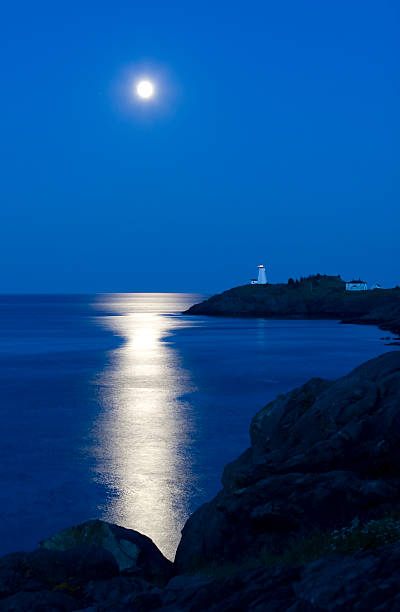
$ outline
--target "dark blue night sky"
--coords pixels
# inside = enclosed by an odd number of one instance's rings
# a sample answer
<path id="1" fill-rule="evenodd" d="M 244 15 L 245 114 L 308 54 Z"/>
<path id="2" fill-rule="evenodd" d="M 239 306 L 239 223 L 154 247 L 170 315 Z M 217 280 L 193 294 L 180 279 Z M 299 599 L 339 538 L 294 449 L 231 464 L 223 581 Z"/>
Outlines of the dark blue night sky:
<path id="1" fill-rule="evenodd" d="M 400 282 L 398 229 L 400 224 L 399 4 L 397 0 L 277 1 L 244 2 L 124 1 L 8 2 L 1 14 L 1 162 L 0 292 L 213 291 L 244 283 L 253 275 L 259 262 L 266 264 L 272 282 L 316 272 L 357 276 L 389 286 Z M 157 84 L 157 97 L 146 105 L 129 96 L 133 81 L 145 73 Z"/>

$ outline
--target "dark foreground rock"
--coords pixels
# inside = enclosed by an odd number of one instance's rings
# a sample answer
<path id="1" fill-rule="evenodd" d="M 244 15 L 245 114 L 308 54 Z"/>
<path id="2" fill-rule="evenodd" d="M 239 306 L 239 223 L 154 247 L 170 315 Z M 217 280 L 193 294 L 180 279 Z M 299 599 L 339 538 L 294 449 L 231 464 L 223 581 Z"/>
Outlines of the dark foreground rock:
<path id="1" fill-rule="evenodd" d="M 203 566 L 263 558 L 265 562 L 278 562 L 304 539 L 319 534 L 322 538 L 354 521 L 364 523 L 399 510 L 400 495 L 400 352 L 391 352 L 366 363 L 348 375 L 333 382 L 315 379 L 271 402 L 254 417 L 250 427 L 251 446 L 244 454 L 224 469 L 223 489 L 214 500 L 198 509 L 186 523 L 176 557 L 177 572 L 193 571 Z"/>
<path id="2" fill-rule="evenodd" d="M 64 531 L 43 542 L 40 549 L 29 553 L 16 553 L 0 558 L 0 612 L 51 611 L 114 612 L 158 610 L 191 612 L 210 611 L 300 612 L 317 611 L 400 611 L 400 352 L 395 351 L 365 363 L 348 375 L 334 382 L 315 379 L 270 403 L 255 416 L 251 424 L 251 447 L 224 470 L 223 488 L 214 500 L 198 509 L 185 525 L 174 565 L 167 561 L 149 539 L 139 533 L 100 521 L 91 521 Z"/>
<path id="3" fill-rule="evenodd" d="M 118 566 L 112 554 L 100 547 L 86 546 L 72 549 L 64 552 L 58 551 L 37 550 L 29 553 L 16 553 L 7 555 L 0 560 L 0 610 L 24 610 L 36 609 L 51 610 L 76 610 L 76 598 L 80 597 L 87 584 L 93 580 L 105 580 L 113 578 L 119 574 Z"/>
<path id="4" fill-rule="evenodd" d="M 175 585 L 174 580 L 158 596 L 158 601 L 154 598 L 152 607 L 146 609 L 169 611 L 200 612 L 207 610 L 214 612 L 250 611 L 257 612 L 320 612 L 324 611 L 395 612 L 400 611 L 400 544 L 373 551 L 356 554 L 352 556 L 335 556 L 310 563 L 302 567 L 257 568 L 246 571 L 239 571 L 226 578 L 196 584 L 189 579 L 182 579 Z M 135 602 L 139 605 L 141 600 L 139 596 Z"/>
<path id="5" fill-rule="evenodd" d="M 200 315 L 242 317 L 257 317 L 277 319 L 337 319 L 347 323 L 372 324 L 400 335 L 400 288 L 352 292 L 346 291 L 344 282 L 337 276 L 315 275 L 296 281 L 292 281 L 287 284 L 255 285 L 245 285 L 230 289 L 188 309 L 185 314 Z"/>
<path id="6" fill-rule="evenodd" d="M 0 612 L 65 612 L 76 610 L 83 612 L 143 612 L 153 610 L 176 612 L 202 612 L 206 610 L 224 612 L 241 611 L 268 612 L 320 612 L 324 611 L 395 612 L 400 610 L 400 543 L 348 556 L 335 555 L 300 566 L 276 567 L 267 568 L 260 566 L 247 570 L 231 568 L 230 575 L 216 579 L 211 577 L 176 576 L 162 589 L 143 581 L 122 576 L 101 580 L 91 580 L 83 592 L 69 592 L 63 583 L 57 588 L 32 581 L 13 594 L 0 600 Z"/>
<path id="7" fill-rule="evenodd" d="M 133 599 L 166 584 L 172 574 L 172 563 L 166 559 L 150 539 L 134 530 L 129 530 L 103 521 L 95 520 L 65 530 L 41 543 L 41 548 L 32 552 L 10 554 L 0 559 L 0 611 L 53 610 L 73 610 L 91 608 L 98 610 L 114 610 L 121 606 L 128 606 Z"/>
<path id="8" fill-rule="evenodd" d="M 91 520 L 80 525 L 68 528 L 48 539 L 41 542 L 41 547 L 48 550 L 66 551 L 77 547 L 94 546 L 99 547 L 111 553 L 120 570 L 132 576 L 138 577 L 157 584 L 165 584 L 172 574 L 172 563 L 165 558 L 151 539 L 136 531 L 128 529 L 100 520 Z"/>

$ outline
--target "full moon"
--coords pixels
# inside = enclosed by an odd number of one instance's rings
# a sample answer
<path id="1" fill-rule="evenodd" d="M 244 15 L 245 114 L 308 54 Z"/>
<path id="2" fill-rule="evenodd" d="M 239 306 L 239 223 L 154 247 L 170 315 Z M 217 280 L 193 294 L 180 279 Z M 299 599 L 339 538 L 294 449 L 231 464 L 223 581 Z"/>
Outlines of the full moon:
<path id="1" fill-rule="evenodd" d="M 147 80 L 142 80 L 137 84 L 136 89 L 136 91 L 138 96 L 143 99 L 147 99 L 151 98 L 154 94 L 154 84 Z"/>

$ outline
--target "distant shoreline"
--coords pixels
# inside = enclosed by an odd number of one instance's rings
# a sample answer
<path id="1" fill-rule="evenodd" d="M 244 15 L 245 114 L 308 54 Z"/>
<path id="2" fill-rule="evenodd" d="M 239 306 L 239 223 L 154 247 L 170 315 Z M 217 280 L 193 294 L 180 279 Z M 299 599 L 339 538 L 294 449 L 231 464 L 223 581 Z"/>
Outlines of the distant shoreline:
<path id="1" fill-rule="evenodd" d="M 322 320 L 331 321 L 337 321 L 337 323 L 345 325 L 349 324 L 378 327 L 381 331 L 387 331 L 395 335 L 394 340 L 400 340 L 400 327 L 396 328 L 379 324 L 373 321 L 364 321 L 360 319 L 342 320 L 338 317 L 316 316 L 311 316 L 305 317 L 300 315 L 298 316 L 269 316 L 263 315 L 241 314 L 229 313 L 231 314 L 219 313 L 207 314 L 185 311 L 181 314 L 193 316 L 205 316 L 225 318 L 246 319 L 260 319 L 276 321 L 324 321 Z"/>
<path id="2" fill-rule="evenodd" d="M 344 282 L 340 278 L 323 275 L 314 275 L 294 283 L 271 285 L 244 285 L 227 290 L 189 308 L 183 315 L 200 315 L 241 318 L 261 318 L 275 320 L 336 320 L 344 324 L 374 325 L 383 330 L 400 336 L 400 288 L 363 291 L 346 291 Z"/>

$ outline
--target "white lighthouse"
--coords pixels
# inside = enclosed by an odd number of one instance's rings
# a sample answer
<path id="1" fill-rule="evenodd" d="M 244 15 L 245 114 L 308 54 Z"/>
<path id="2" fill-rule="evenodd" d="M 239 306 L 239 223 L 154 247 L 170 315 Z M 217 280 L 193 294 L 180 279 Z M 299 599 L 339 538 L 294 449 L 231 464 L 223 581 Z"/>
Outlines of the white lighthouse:
<path id="1" fill-rule="evenodd" d="M 264 265 L 259 265 L 258 268 L 258 284 L 266 284 L 267 282 L 266 277 L 266 273 Z"/>
<path id="2" fill-rule="evenodd" d="M 264 265 L 259 265 L 258 268 L 258 279 L 253 279 L 251 280 L 251 284 L 260 284 L 262 285 L 267 284 L 266 273 L 266 271 Z"/>

